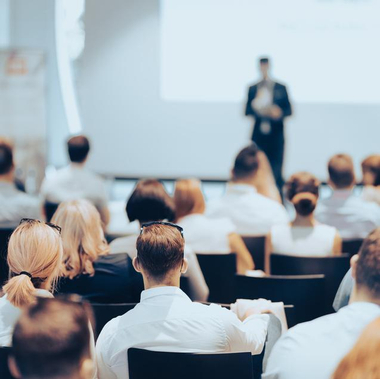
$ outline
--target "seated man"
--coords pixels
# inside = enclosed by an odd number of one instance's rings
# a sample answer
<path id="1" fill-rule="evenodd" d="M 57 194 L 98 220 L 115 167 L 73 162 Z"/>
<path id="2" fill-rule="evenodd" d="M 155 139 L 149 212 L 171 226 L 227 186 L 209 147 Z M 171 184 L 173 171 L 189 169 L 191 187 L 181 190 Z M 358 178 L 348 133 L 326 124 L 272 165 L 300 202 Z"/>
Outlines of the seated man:
<path id="1" fill-rule="evenodd" d="M 238 352 L 247 351 L 253 354 L 260 354 L 265 343 L 269 319 L 269 315 L 258 315 L 251 311 L 247 311 L 245 321 L 241 322 L 233 312 L 215 305 L 209 306 L 192 302 L 179 288 L 180 276 L 187 268 L 187 261 L 184 257 L 184 241 L 181 228 L 174 224 L 154 222 L 142 225 L 141 233 L 137 241 L 137 257 L 133 259 L 134 268 L 142 274 L 145 288 L 141 296 L 141 302 L 132 310 L 120 317 L 111 320 L 103 329 L 98 339 L 96 347 L 99 379 L 123 378 L 128 378 L 127 350 L 134 347 L 159 351 L 212 353 L 223 352 Z"/>
<path id="2" fill-rule="evenodd" d="M 13 158 L 13 147 L 11 143 L 4 139 L 0 139 L 0 228 L 15 228 L 19 223 L 22 218 L 40 218 L 40 204 L 39 200 L 17 189 L 14 183 L 15 176 L 14 174 L 15 168 Z"/>
<path id="3" fill-rule="evenodd" d="M 100 213 L 103 223 L 107 225 L 110 217 L 107 202 L 107 195 L 104 181 L 99 176 L 88 170 L 85 166 L 90 149 L 90 145 L 89 141 L 85 136 L 79 135 L 69 139 L 67 143 L 69 159 L 71 163 L 66 167 L 59 170 L 53 175 L 45 179 L 41 188 L 41 193 L 44 203 L 53 203 L 57 204 L 66 201 L 82 199 L 88 200 L 94 204 Z"/>
<path id="4" fill-rule="evenodd" d="M 93 379 L 95 369 L 93 360 L 91 358 L 91 341 L 88 315 L 82 304 L 56 299 L 38 298 L 37 303 L 24 311 L 14 329 L 12 346 L 12 356 L 10 360 L 10 369 L 14 377 L 25 379 L 37 378 L 42 379 Z"/>
<path id="5" fill-rule="evenodd" d="M 332 194 L 329 198 L 320 200 L 316 209 L 316 219 L 320 222 L 337 228 L 343 240 L 350 240 L 360 238 L 364 238 L 375 228 L 380 225 L 380 208 L 377 204 L 365 201 L 361 196 L 356 196 L 353 192 L 355 184 L 355 178 L 353 162 L 350 156 L 343 154 L 332 156 L 328 164 L 329 180 L 329 184 L 333 190 Z"/>
<path id="6" fill-rule="evenodd" d="M 206 213 L 209 217 L 219 218 L 228 217 L 236 227 L 236 232 L 241 235 L 254 236 L 265 235 L 269 233 L 273 225 L 288 223 L 289 219 L 286 211 L 282 204 L 258 193 L 258 189 L 262 184 L 263 178 L 262 174 L 259 174 L 260 158 L 260 152 L 255 144 L 252 144 L 240 151 L 236 158 L 234 166 L 232 170 L 232 178 L 230 182 L 227 186 L 226 194 L 221 198 L 210 202 L 207 206 Z"/>
<path id="7" fill-rule="evenodd" d="M 349 305 L 343 308 L 337 313 L 321 317 L 315 320 L 294 327 L 277 342 L 270 356 L 263 379 L 329 379 L 342 358 L 349 352 L 364 329 L 371 321 L 380 316 L 380 227 L 371 233 L 365 240 L 359 254 L 354 256 L 351 260 L 352 274 L 354 278 L 354 286 Z"/>

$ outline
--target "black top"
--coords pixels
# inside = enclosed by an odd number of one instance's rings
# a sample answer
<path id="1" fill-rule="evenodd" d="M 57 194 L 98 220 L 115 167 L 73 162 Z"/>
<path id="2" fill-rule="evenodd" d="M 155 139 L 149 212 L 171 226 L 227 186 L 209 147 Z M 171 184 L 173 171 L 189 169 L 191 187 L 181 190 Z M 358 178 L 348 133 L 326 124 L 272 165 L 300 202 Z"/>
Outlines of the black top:
<path id="1" fill-rule="evenodd" d="M 140 301 L 140 295 L 143 288 L 143 284 L 141 275 L 135 272 L 132 265 L 132 261 L 127 254 L 112 254 L 114 255 L 103 256 L 99 257 L 97 261 L 93 263 L 95 271 L 93 276 L 85 274 L 78 276 L 74 279 L 62 278 L 57 287 L 57 293 L 70 293 L 77 294 L 89 301 L 95 303 L 132 303 Z"/>

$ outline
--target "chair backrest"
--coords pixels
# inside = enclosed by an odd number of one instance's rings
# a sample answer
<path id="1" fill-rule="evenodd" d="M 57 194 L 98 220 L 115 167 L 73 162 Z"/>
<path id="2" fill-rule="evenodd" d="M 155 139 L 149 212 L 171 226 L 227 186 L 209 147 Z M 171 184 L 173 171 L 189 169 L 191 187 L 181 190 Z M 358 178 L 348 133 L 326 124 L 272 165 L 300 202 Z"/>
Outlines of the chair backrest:
<path id="1" fill-rule="evenodd" d="M 324 314 L 324 307 L 325 301 L 324 294 L 325 280 L 324 275 L 287 276 L 246 277 L 247 276 L 236 275 L 236 297 L 242 299 L 255 299 L 264 298 L 276 302 L 284 302 L 284 304 L 290 304 L 294 305 L 294 324 L 311 320 Z M 289 326 L 295 326 L 290 324 Z"/>
<path id="2" fill-rule="evenodd" d="M 346 253 L 352 256 L 358 253 L 364 240 L 365 239 L 356 239 L 352 240 L 343 240 L 342 245 L 342 249 L 343 253 Z"/>
<path id="3" fill-rule="evenodd" d="M 265 252 L 266 236 L 241 236 L 254 261 L 256 270 L 264 270 L 265 260 Z"/>
<path id="4" fill-rule="evenodd" d="M 343 278 L 349 269 L 350 265 L 350 257 L 347 253 L 341 256 L 321 257 L 310 257 L 290 256 L 275 254 L 271 254 L 271 273 L 274 275 L 308 275 L 323 274 L 325 277 L 325 314 L 334 312 L 332 306 L 337 291 Z"/>
<path id="5" fill-rule="evenodd" d="M 0 347 L 0 378 L 3 379 L 13 379 L 13 377 L 10 373 L 8 366 L 8 359 L 10 354 L 11 348 L 7 347 Z"/>
<path id="6" fill-rule="evenodd" d="M 9 268 L 7 262 L 7 251 L 9 239 L 14 230 L 13 228 L 5 229 L 0 229 L 0 287 L 2 287 L 4 283 L 8 280 L 9 272 Z"/>
<path id="7" fill-rule="evenodd" d="M 223 379 L 239 378 L 240 379 L 253 379 L 252 359 L 250 353 L 207 354 L 180 353 L 162 352 L 153 351 L 131 348 L 128 353 L 129 379 L 163 378 L 168 379 L 208 379 L 212 378 Z"/>
<path id="8" fill-rule="evenodd" d="M 234 279 L 236 272 L 236 254 L 227 254 L 221 255 L 211 254 L 207 255 L 201 254 L 197 254 L 197 257 L 206 282 L 210 291 L 208 301 L 222 303 L 230 303 L 234 301 L 235 290 L 234 287 L 235 282 Z"/>

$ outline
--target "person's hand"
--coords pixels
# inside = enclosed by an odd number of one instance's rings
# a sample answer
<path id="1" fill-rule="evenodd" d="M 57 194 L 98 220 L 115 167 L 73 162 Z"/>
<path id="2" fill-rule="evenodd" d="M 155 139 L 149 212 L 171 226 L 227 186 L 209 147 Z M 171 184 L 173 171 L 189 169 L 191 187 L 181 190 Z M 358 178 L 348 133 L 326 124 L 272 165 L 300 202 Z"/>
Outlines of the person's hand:
<path id="1" fill-rule="evenodd" d="M 273 105 L 270 110 L 270 115 L 272 119 L 276 120 L 280 119 L 283 115 L 283 113 L 280 107 L 276 105 Z"/>
<path id="2" fill-rule="evenodd" d="M 270 314 L 272 313 L 272 311 L 268 309 L 259 309 L 251 308 L 247 310 L 244 316 L 244 320 L 245 319 L 252 315 Z"/>

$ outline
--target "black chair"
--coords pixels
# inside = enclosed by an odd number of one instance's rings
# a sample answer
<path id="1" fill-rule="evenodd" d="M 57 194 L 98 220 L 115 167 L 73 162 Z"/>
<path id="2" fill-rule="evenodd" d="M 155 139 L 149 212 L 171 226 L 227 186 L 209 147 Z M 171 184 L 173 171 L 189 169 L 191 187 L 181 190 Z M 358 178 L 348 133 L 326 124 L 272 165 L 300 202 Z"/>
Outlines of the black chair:
<path id="1" fill-rule="evenodd" d="M 14 379 L 12 375 L 10 373 L 8 366 L 8 360 L 11 350 L 11 348 L 7 347 L 0 347 L 0 378 L 3 379 Z"/>
<path id="2" fill-rule="evenodd" d="M 352 240 L 343 240 L 342 245 L 342 249 L 343 253 L 346 253 L 352 256 L 358 253 L 364 240 L 362 239 L 356 239 Z"/>
<path id="3" fill-rule="evenodd" d="M 247 277 L 247 276 L 236 275 L 236 298 L 245 299 L 255 299 L 264 298 L 276 302 L 281 302 L 294 305 L 294 320 L 288 319 L 289 328 L 301 322 L 309 321 L 324 314 L 325 296 L 324 298 L 325 282 L 324 275 L 286 276 Z"/>
<path id="4" fill-rule="evenodd" d="M 0 286 L 1 288 L 8 279 L 9 273 L 9 268 L 7 262 L 7 251 L 9 239 L 14 230 L 13 228 L 5 229 L 0 229 Z"/>
<path id="5" fill-rule="evenodd" d="M 151 351 L 147 350 L 131 348 L 128 353 L 129 378 L 132 379 L 179 379 L 208 379 L 212 378 L 225 379 L 237 378 L 242 379 L 254 379 L 251 354 L 249 352 L 245 353 L 211 354 L 176 353 Z"/>
<path id="6" fill-rule="evenodd" d="M 221 255 L 211 254 L 209 255 L 197 254 L 197 257 L 206 282 L 210 291 L 208 300 L 209 302 L 226 303 L 230 303 L 234 301 L 235 290 L 234 287 L 235 282 L 234 279 L 236 272 L 236 254 L 227 254 Z"/>
<path id="7" fill-rule="evenodd" d="M 332 306 L 336 293 L 343 278 L 349 269 L 350 265 L 350 257 L 347 253 L 340 256 L 322 257 L 310 257 L 290 256 L 275 254 L 271 254 L 271 274 L 276 275 L 312 275 L 321 274 L 325 276 L 325 314 L 331 313 L 334 311 Z"/>
<path id="8" fill-rule="evenodd" d="M 249 236 L 241 236 L 254 261 L 256 270 L 264 270 L 265 262 L 265 252 L 266 236 L 257 236 L 253 237 Z"/>

